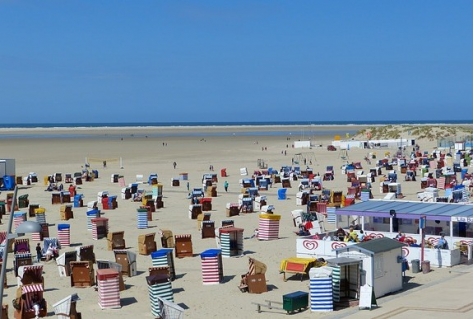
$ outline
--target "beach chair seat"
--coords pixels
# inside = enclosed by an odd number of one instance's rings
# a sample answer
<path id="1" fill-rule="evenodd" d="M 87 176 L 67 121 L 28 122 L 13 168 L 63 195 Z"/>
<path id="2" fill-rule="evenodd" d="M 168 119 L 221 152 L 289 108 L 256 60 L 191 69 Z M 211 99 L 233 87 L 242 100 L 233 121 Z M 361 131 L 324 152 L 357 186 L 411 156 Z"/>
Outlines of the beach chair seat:
<path id="1" fill-rule="evenodd" d="M 75 218 L 72 210 L 72 205 L 68 204 L 66 205 L 61 205 L 60 208 L 60 219 L 63 220 L 67 220 Z"/>
<path id="2" fill-rule="evenodd" d="M 87 204 L 87 208 L 92 210 L 93 209 L 97 209 L 98 207 L 98 201 L 89 201 Z"/>
<path id="3" fill-rule="evenodd" d="M 118 272 L 119 284 L 119 291 L 122 291 L 126 289 L 123 278 L 122 269 L 122 265 L 116 262 L 114 262 L 106 260 L 98 260 L 96 261 L 97 269 L 114 269 Z M 97 277 L 97 273 L 96 276 L 96 283 L 98 282 Z"/>
<path id="4" fill-rule="evenodd" d="M 58 270 L 60 277 L 70 276 L 70 262 L 75 261 L 76 261 L 77 257 L 77 253 L 74 251 L 67 251 L 69 252 L 65 252 L 59 256 L 56 260 Z"/>
<path id="5" fill-rule="evenodd" d="M 96 259 L 95 260 L 94 245 L 85 245 L 76 248 L 77 260 L 80 261 L 90 261 L 93 263 L 95 263 Z"/>
<path id="6" fill-rule="evenodd" d="M 325 172 L 327 173 L 324 173 L 323 177 L 323 181 L 330 181 L 334 180 L 334 174 L 330 172 Z"/>
<path id="7" fill-rule="evenodd" d="M 202 213 L 197 216 L 197 225 L 198 231 L 201 231 L 202 227 L 203 220 L 204 221 L 210 221 L 211 213 Z"/>
<path id="8" fill-rule="evenodd" d="M 57 258 L 59 255 L 60 244 L 58 238 L 52 237 L 45 237 L 47 238 L 43 238 L 43 242 L 42 255 L 45 256 L 48 254 L 48 248 L 51 246 L 53 249 L 53 254 L 52 258 Z"/>
<path id="9" fill-rule="evenodd" d="M 151 233 L 147 234 L 143 234 L 138 236 L 138 242 L 139 254 L 142 255 L 149 255 L 154 251 L 156 251 L 157 247 L 155 239 L 155 233 Z"/>
<path id="10" fill-rule="evenodd" d="M 14 309 L 14 319 L 30 319 L 38 317 L 47 317 L 47 304 L 43 297 L 43 292 L 44 290 L 42 284 L 28 284 L 17 288 L 16 299 L 16 303 L 18 307 Z M 39 306 L 39 310 L 38 315 L 35 314 L 35 310 L 32 306 L 36 299 Z"/>
<path id="11" fill-rule="evenodd" d="M 193 251 L 191 234 L 183 234 L 179 235 L 175 235 L 175 257 L 179 258 L 188 257 L 193 257 Z"/>
<path id="12" fill-rule="evenodd" d="M 29 239 L 25 238 L 21 238 L 19 239 L 15 239 L 14 244 L 14 253 L 28 253 L 30 252 L 30 248 Z"/>
<path id="13" fill-rule="evenodd" d="M 111 232 L 107 234 L 107 246 L 109 251 L 116 249 L 125 249 L 126 247 L 124 236 L 124 231 L 114 231 L 116 232 Z"/>
<path id="14" fill-rule="evenodd" d="M 150 267 L 148 268 L 149 272 L 149 276 L 160 275 L 165 275 L 169 277 L 167 278 L 171 278 L 170 267 L 168 266 L 159 266 L 155 267 Z"/>
<path id="15" fill-rule="evenodd" d="M 15 276 L 16 278 L 18 275 L 18 271 L 19 267 L 28 265 L 32 265 L 33 263 L 32 257 L 31 253 L 19 253 L 14 255 L 14 262 L 13 260 Z"/>
<path id="16" fill-rule="evenodd" d="M 243 292 L 255 293 L 259 293 L 268 292 L 267 287 L 265 275 L 267 268 L 265 264 L 253 258 L 249 257 L 248 270 L 246 274 L 241 275 L 241 280 L 240 284 L 238 288 Z"/>
<path id="17" fill-rule="evenodd" d="M 137 275 L 137 271 L 136 254 L 133 252 L 129 250 L 114 250 L 115 260 L 115 262 L 121 265 L 122 269 L 121 273 L 129 277 L 135 276 Z"/>
<path id="18" fill-rule="evenodd" d="M 76 305 L 77 301 L 80 300 L 80 299 L 76 293 L 70 295 L 59 301 L 53 305 L 55 315 L 56 315 L 58 319 L 81 319 L 82 317 L 81 313 L 77 312 Z"/>
<path id="19" fill-rule="evenodd" d="M 71 287 L 90 287 L 94 285 L 94 274 L 93 263 L 89 261 L 74 261 L 70 263 L 70 275 Z"/>
<path id="20" fill-rule="evenodd" d="M 27 265 L 18 267 L 17 286 L 20 287 L 27 284 L 41 284 L 44 290 L 44 288 L 43 265 L 37 265 L 39 264 L 34 265 Z"/>
<path id="21" fill-rule="evenodd" d="M 207 238 L 214 238 L 215 236 L 215 222 L 210 220 L 204 220 L 202 223 L 201 233 L 201 237 L 202 239 Z"/>
<path id="22" fill-rule="evenodd" d="M 174 236 L 172 231 L 170 230 L 161 230 L 161 243 L 163 248 L 173 248 L 175 247 Z"/>

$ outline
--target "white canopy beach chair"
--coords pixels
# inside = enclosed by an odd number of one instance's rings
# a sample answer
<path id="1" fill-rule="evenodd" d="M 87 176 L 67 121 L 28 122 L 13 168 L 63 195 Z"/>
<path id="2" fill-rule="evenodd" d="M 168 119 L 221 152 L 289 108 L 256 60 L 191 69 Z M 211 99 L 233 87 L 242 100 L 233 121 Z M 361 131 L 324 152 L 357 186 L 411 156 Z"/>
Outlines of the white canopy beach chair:
<path id="1" fill-rule="evenodd" d="M 160 318 L 165 319 L 180 319 L 184 318 L 184 309 L 178 305 L 163 298 L 158 296 L 155 297 L 158 299 L 159 307 L 161 309 Z"/>
<path id="2" fill-rule="evenodd" d="M 55 314 L 56 315 L 58 319 L 69 319 L 74 316 L 74 318 L 80 318 L 80 313 L 77 313 L 76 308 L 76 302 L 80 299 L 77 294 L 72 294 L 54 304 L 53 306 Z"/>
<path id="3" fill-rule="evenodd" d="M 77 257 L 76 256 L 76 252 L 74 251 L 69 251 L 60 255 L 56 260 L 60 277 L 65 277 L 70 275 L 69 263 L 72 261 L 76 261 Z"/>
<path id="4" fill-rule="evenodd" d="M 89 201 L 87 204 L 87 208 L 92 209 L 94 209 L 98 207 L 97 204 L 98 206 L 98 201 Z"/>
<path id="5" fill-rule="evenodd" d="M 122 266 L 122 274 L 128 276 L 128 277 L 137 276 L 137 272 L 136 253 L 133 252 L 129 250 L 113 250 L 115 257 L 115 261 Z"/>

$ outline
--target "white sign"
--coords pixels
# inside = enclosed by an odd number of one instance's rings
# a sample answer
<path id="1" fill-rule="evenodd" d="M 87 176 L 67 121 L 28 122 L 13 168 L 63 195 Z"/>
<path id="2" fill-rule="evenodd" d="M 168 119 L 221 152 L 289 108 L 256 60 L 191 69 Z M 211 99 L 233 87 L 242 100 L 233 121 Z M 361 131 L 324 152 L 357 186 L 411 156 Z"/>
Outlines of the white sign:
<path id="1" fill-rule="evenodd" d="M 452 218 L 451 216 L 451 221 L 454 222 L 461 222 L 472 223 L 473 221 L 473 217 L 457 217 L 453 216 Z"/>
<path id="2" fill-rule="evenodd" d="M 372 304 L 372 295 L 373 287 L 367 284 L 359 287 L 360 288 L 359 308 L 371 309 L 373 305 Z"/>

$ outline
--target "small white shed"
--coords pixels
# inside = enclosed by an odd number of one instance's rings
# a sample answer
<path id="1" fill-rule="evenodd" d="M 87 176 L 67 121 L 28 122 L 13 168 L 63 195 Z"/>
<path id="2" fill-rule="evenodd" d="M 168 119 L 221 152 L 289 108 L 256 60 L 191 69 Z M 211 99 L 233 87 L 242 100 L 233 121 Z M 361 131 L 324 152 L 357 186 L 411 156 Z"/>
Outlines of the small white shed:
<path id="1" fill-rule="evenodd" d="M 466 149 L 466 146 L 464 141 L 456 141 L 454 145 L 454 148 L 457 152 L 458 150 L 462 151 Z"/>
<path id="2" fill-rule="evenodd" d="M 293 144 L 295 149 L 298 148 L 311 148 L 311 141 L 307 140 L 309 141 L 294 141 L 294 143 Z"/>
<path id="3" fill-rule="evenodd" d="M 402 250 L 403 244 L 391 238 L 383 237 L 336 249 L 335 250 L 337 257 L 357 258 L 362 260 L 361 285 L 367 284 L 373 287 L 376 299 L 387 294 L 401 290 L 403 287 L 402 264 L 403 259 Z"/>
<path id="4" fill-rule="evenodd" d="M 0 177 L 2 177 L 6 175 L 13 176 L 17 175 L 16 174 L 15 167 L 15 159 L 0 159 Z"/>

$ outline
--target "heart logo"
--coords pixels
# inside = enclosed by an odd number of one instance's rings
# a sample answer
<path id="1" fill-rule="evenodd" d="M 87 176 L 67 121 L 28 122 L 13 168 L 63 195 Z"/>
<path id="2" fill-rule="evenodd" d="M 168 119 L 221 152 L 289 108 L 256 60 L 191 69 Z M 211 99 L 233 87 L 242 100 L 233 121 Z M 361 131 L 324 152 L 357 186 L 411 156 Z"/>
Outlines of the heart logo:
<path id="1" fill-rule="evenodd" d="M 410 252 L 408 248 L 406 247 L 402 247 L 402 253 L 403 257 L 404 257 L 406 258 L 409 254 Z"/>
<path id="2" fill-rule="evenodd" d="M 313 240 L 304 240 L 303 243 L 303 247 L 308 250 L 316 250 L 318 246 L 318 245 L 317 241 Z"/>
<path id="3" fill-rule="evenodd" d="M 345 243 L 341 242 L 333 242 L 331 246 L 332 249 L 335 249 L 344 247 L 348 246 Z"/>

